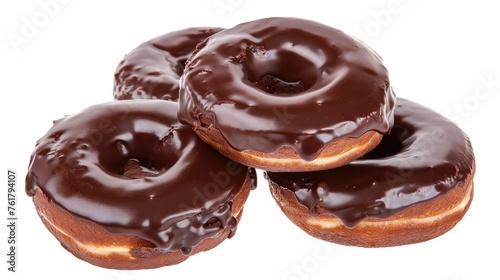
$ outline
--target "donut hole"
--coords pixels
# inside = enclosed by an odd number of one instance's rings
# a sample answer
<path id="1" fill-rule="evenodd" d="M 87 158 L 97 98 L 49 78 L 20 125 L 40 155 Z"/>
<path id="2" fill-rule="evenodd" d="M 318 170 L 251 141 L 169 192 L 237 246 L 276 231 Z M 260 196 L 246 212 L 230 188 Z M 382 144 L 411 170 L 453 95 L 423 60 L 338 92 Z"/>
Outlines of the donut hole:
<path id="1" fill-rule="evenodd" d="M 314 62 L 293 49 L 283 49 L 267 51 L 264 47 L 253 47 L 253 46 L 241 51 L 233 60 L 242 65 L 243 71 L 246 76 L 246 80 L 250 83 L 251 86 L 269 94 L 285 96 L 299 94 L 308 90 L 316 83 L 318 70 Z"/>
<path id="2" fill-rule="evenodd" d="M 106 171 L 115 175 L 136 179 L 156 176 L 162 173 L 175 163 L 175 158 L 173 150 L 168 143 L 170 134 L 161 139 L 152 134 L 136 134 L 132 139 L 118 139 L 111 143 L 109 148 L 102 152 L 99 157 L 102 167 Z"/>
<path id="3" fill-rule="evenodd" d="M 122 175 L 123 175 L 130 178 L 137 179 L 148 177 L 155 176 L 161 172 L 161 170 L 157 170 L 151 166 L 150 162 L 146 162 L 146 164 L 140 162 L 139 160 L 132 158 L 127 161 L 123 168 Z"/>
<path id="4" fill-rule="evenodd" d="M 174 69 L 176 73 L 180 76 L 182 75 L 185 69 L 187 60 L 189 60 L 188 59 L 187 55 L 186 57 L 179 58 L 175 64 L 175 69 Z"/>
<path id="5" fill-rule="evenodd" d="M 405 146 L 401 139 L 407 138 L 403 135 L 408 132 L 402 128 L 398 126 L 394 126 L 390 133 L 384 135 L 380 143 L 372 150 L 360 158 L 363 159 L 379 159 L 393 156 L 399 153 L 403 150 Z"/>
<path id="6" fill-rule="evenodd" d="M 271 75 L 267 75 L 255 83 L 256 87 L 264 91 L 271 94 L 295 94 L 300 93 L 304 91 L 304 89 L 302 81 L 292 82 L 288 82 L 284 81 L 277 77 Z"/>

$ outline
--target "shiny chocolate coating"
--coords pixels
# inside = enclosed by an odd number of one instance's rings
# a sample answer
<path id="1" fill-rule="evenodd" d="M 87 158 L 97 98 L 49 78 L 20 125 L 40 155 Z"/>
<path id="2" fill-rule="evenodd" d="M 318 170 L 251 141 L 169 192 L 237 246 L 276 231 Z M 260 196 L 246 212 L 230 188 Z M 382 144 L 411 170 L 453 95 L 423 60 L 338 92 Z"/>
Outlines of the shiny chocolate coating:
<path id="1" fill-rule="evenodd" d="M 170 101 L 156 100 L 125 100 L 96 105 L 88 108 L 79 113 L 56 121 L 51 129 L 38 141 L 30 162 L 26 182 L 26 193 L 32 197 L 39 187 L 54 203 L 77 218 L 97 224 L 112 234 L 135 235 L 152 242 L 165 251 L 181 250 L 186 254 L 203 239 L 219 235 L 224 230 L 236 231 L 237 221 L 231 210 L 234 197 L 239 193 L 247 177 L 249 169 L 224 157 L 197 137 L 190 127 L 180 123 L 177 118 L 178 104 Z M 144 176 L 127 176 L 126 165 L 138 166 Z"/>
<path id="2" fill-rule="evenodd" d="M 180 81 L 180 104 L 179 119 L 197 129 L 217 129 L 233 149 L 241 151 L 254 150 L 271 153 L 283 147 L 292 147 L 302 159 L 310 161 L 315 159 L 327 144 L 341 137 L 358 137 L 367 131 L 375 130 L 385 134 L 392 126 L 395 95 L 390 86 L 388 73 L 379 56 L 361 42 L 336 29 L 311 21 L 294 18 L 267 18 L 241 24 L 213 35 L 199 45 L 186 64 L 186 69 Z"/>
<path id="3" fill-rule="evenodd" d="M 168 33 L 145 42 L 140 45 L 125 56 L 116 69 L 114 77 L 114 96 L 116 100 L 135 99 L 160 99 L 177 101 L 179 94 L 179 79 L 183 72 L 186 61 L 195 49 L 196 45 L 211 35 L 221 30 L 221 28 L 195 27 Z"/>
<path id="4" fill-rule="evenodd" d="M 473 172 L 475 160 L 470 140 L 464 132 L 452 122 L 428 108 L 407 100 L 398 98 L 395 113 L 394 127 L 389 134 L 385 135 L 380 144 L 373 150 L 360 159 L 356 160 L 345 166 L 329 170 L 305 173 L 279 173 L 267 172 L 266 176 L 270 183 L 294 192 L 299 202 L 310 210 L 312 215 L 323 209 L 339 218 L 348 227 L 352 228 L 364 219 L 369 217 L 386 218 L 396 214 L 414 204 L 424 202 L 444 194 L 452 188 L 462 186 L 469 175 Z"/>

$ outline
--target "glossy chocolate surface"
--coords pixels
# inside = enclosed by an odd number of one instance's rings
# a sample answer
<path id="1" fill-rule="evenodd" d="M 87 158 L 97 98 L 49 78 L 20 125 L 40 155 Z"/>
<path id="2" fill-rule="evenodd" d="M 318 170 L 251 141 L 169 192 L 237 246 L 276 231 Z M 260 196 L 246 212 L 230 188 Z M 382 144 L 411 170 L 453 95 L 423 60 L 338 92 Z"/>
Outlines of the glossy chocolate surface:
<path id="1" fill-rule="evenodd" d="M 294 18 L 269 18 L 241 24 L 213 35 L 200 45 L 187 62 L 184 76 L 180 79 L 180 120 L 198 129 L 218 129 L 229 144 L 236 150 L 257 150 L 268 153 L 274 152 L 285 146 L 292 147 L 304 160 L 314 160 L 328 143 L 342 137 L 358 137 L 367 131 L 374 130 L 384 133 L 392 127 L 394 102 L 395 98 L 389 83 L 388 73 L 379 56 L 362 43 L 335 29 L 315 22 Z"/>
<path id="2" fill-rule="evenodd" d="M 92 106 L 82 112 L 56 121 L 52 128 L 38 142 L 32 155 L 26 181 L 26 191 L 31 197 L 38 187 L 56 204 L 78 218 L 95 223 L 111 233 L 135 235 L 152 242 L 162 249 L 168 251 L 182 250 L 186 254 L 204 238 L 216 236 L 224 230 L 236 230 L 237 222 L 231 211 L 234 196 L 240 191 L 249 171 L 247 167 L 225 158 L 198 138 L 190 126 L 182 125 L 177 118 L 178 103 L 160 100 L 126 100 Z M 125 165 L 138 167 L 144 176 L 128 175 Z"/>
<path id="3" fill-rule="evenodd" d="M 399 98 L 396 106 L 394 127 L 376 148 L 362 158 L 340 168 L 316 172 L 302 173 L 279 173 L 267 172 L 267 177 L 270 182 L 294 192 L 299 202 L 308 208 L 313 215 L 322 209 L 338 217 L 348 227 L 353 227 L 367 217 L 387 218 L 414 204 L 427 201 L 443 194 L 455 187 L 463 185 L 466 179 L 472 172 L 475 160 L 470 140 L 462 130 L 444 117 L 425 107 L 410 101 Z"/>
<path id="4" fill-rule="evenodd" d="M 179 79 L 183 72 L 186 61 L 195 49 L 196 45 L 211 35 L 221 30 L 220 28 L 190 28 L 168 33 L 143 43 L 129 53 L 124 58 L 119 64 L 115 72 L 114 87 L 114 96 L 116 100 L 135 99 L 160 99 L 177 101 L 179 94 Z"/>

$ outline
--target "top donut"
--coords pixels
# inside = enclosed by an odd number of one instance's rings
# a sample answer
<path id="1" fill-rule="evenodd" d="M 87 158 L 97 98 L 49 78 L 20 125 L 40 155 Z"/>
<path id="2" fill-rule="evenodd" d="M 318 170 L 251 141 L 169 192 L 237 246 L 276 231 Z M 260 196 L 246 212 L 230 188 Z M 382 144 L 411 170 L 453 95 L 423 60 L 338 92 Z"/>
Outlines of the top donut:
<path id="1" fill-rule="evenodd" d="M 272 171 L 305 171 L 326 169 L 344 165 L 374 148 L 392 127 L 395 97 L 390 85 L 388 72 L 379 56 L 361 42 L 334 28 L 312 21 L 295 18 L 267 18 L 241 24 L 213 35 L 200 44 L 189 59 L 180 81 L 179 118 L 182 122 L 190 124 L 202 139 L 228 157 L 250 166 Z"/>

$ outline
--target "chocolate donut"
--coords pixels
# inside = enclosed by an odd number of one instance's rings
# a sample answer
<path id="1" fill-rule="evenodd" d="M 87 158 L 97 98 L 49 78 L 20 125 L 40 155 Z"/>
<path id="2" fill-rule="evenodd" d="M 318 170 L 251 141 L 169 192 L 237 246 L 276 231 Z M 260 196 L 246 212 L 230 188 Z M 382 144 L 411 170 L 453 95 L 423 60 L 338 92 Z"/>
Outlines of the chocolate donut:
<path id="1" fill-rule="evenodd" d="M 116 69 L 114 77 L 114 96 L 116 100 L 135 99 L 160 99 L 177 101 L 179 94 L 179 78 L 183 73 L 185 62 L 194 50 L 196 45 L 211 35 L 221 30 L 221 28 L 195 27 L 168 33 L 145 42 L 140 45 L 125 56 Z"/>
<path id="2" fill-rule="evenodd" d="M 226 158 L 199 139 L 189 126 L 183 125 L 177 119 L 177 103 L 160 100 L 128 100 L 92 106 L 79 113 L 56 121 L 51 129 L 38 141 L 30 162 L 26 180 L 26 193 L 31 196 L 41 219 L 46 226 L 65 248 L 81 259 L 98 266 L 117 269 L 137 269 L 152 268 L 179 263 L 198 252 L 208 250 L 234 234 L 255 175 L 246 167 Z"/>
<path id="3" fill-rule="evenodd" d="M 200 44 L 187 62 L 185 71 L 180 81 L 180 104 L 179 117 L 181 122 L 191 125 L 202 139 L 230 158 L 246 165 L 272 171 L 300 171 L 326 169 L 343 165 L 359 157 L 375 147 L 392 126 L 395 97 L 390 86 L 388 73 L 379 56 L 362 43 L 336 29 L 311 21 L 294 18 L 267 18 L 241 24 L 213 35 Z"/>
<path id="4" fill-rule="evenodd" d="M 435 112 L 418 104 L 399 98 L 395 112 L 394 126 L 390 133 L 385 135 L 379 146 L 361 158 L 339 168 L 315 172 L 287 173 L 266 172 L 272 194 L 283 211 L 293 222 L 309 234 L 324 240 L 342 244 L 369 247 L 395 246 L 425 241 L 436 237 L 448 231 L 461 219 L 468 209 L 473 197 L 473 178 L 475 170 L 475 159 L 470 141 L 466 134 L 453 123 Z"/>

